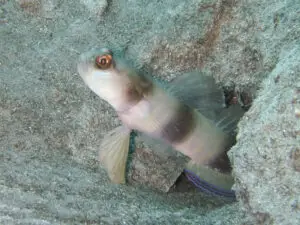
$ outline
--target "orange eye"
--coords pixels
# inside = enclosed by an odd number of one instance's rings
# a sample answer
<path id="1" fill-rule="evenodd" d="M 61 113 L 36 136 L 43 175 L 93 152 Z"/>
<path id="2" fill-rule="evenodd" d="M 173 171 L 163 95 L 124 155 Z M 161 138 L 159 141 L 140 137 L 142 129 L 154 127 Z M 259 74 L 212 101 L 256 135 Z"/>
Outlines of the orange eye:
<path id="1" fill-rule="evenodd" d="M 111 66 L 112 62 L 112 56 L 108 54 L 104 55 L 101 55 L 96 57 L 95 62 L 96 66 L 101 69 L 107 69 Z"/>

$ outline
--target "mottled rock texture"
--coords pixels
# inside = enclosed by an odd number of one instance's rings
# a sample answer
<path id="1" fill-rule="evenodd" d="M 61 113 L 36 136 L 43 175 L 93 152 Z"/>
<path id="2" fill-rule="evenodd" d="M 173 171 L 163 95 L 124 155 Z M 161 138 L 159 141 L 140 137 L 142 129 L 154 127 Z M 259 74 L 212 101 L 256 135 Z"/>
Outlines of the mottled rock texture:
<path id="1" fill-rule="evenodd" d="M 299 224 L 299 126 L 299 76 L 300 3 L 296 0 L 277 1 L 265 0 L 241 1 L 229 0 L 155 1 L 141 0 L 73 1 L 51 0 L 0 0 L 0 193 L 0 224 L 259 224 Z M 125 55 L 136 67 L 153 75 L 167 80 L 195 68 L 205 70 L 227 89 L 235 91 L 239 101 L 247 105 L 254 99 L 253 105 L 241 121 L 237 144 L 230 152 L 236 181 L 235 188 L 238 194 L 238 203 L 226 204 L 222 201 L 196 192 L 163 194 L 143 186 L 118 186 L 110 184 L 105 172 L 99 166 L 96 159 L 100 140 L 105 133 L 119 124 L 115 112 L 88 89 L 77 74 L 76 65 L 79 54 L 96 46 L 108 46 L 117 51 L 123 51 Z"/>
<path id="2" fill-rule="evenodd" d="M 236 186 L 240 200 L 245 209 L 254 215 L 258 223 L 265 224 L 298 224 L 300 220 L 300 182 L 299 159 L 300 135 L 300 120 L 296 113 L 300 106 L 300 44 L 287 46 L 283 49 L 279 55 L 279 61 L 268 77 L 262 84 L 262 88 L 249 111 L 244 117 L 240 124 L 238 139 L 238 143 L 232 150 L 232 157 L 234 164 L 234 172 L 236 179 Z"/>

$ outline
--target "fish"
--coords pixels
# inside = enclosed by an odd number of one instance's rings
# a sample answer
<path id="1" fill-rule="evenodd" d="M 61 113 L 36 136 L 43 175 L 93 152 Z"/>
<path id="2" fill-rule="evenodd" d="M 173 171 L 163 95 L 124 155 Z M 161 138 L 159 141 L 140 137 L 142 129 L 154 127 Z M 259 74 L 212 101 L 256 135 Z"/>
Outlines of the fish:
<path id="1" fill-rule="evenodd" d="M 216 83 L 213 77 L 201 71 L 194 71 L 178 77 L 170 82 L 162 82 L 145 72 L 135 68 L 123 55 L 106 47 L 101 48 L 94 48 L 80 55 L 77 65 L 78 73 L 90 90 L 113 107 L 117 114 L 122 124 L 105 135 L 101 143 L 99 153 L 99 160 L 104 166 L 112 183 L 122 184 L 126 183 L 126 164 L 129 152 L 130 136 L 132 131 L 141 132 L 153 140 L 160 140 L 167 146 L 189 158 L 188 162 L 184 171 L 188 179 L 199 188 L 210 193 L 225 196 L 234 196 L 231 188 L 234 182 L 228 157 L 226 153 L 235 142 L 235 135 L 237 123 L 244 113 L 240 106 L 226 107 L 224 92 Z"/>

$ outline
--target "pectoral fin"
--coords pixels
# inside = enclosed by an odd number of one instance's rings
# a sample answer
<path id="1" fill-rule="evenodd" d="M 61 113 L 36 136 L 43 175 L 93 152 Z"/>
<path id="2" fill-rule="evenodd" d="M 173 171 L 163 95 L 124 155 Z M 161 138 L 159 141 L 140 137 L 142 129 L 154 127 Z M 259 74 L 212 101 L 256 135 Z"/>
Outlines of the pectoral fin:
<path id="1" fill-rule="evenodd" d="M 130 136 L 130 129 L 121 126 L 116 128 L 104 136 L 103 140 L 100 147 L 99 154 L 99 161 L 103 164 L 107 171 L 109 177 L 112 182 L 120 184 L 125 183 L 126 169 L 126 164 L 128 156 Z"/>

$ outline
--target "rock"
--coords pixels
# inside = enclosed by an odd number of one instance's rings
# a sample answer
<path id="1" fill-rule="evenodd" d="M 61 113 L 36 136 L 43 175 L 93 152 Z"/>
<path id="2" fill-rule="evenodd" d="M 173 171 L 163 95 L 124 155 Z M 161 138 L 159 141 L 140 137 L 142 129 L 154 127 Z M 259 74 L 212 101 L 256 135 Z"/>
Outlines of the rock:
<path id="1" fill-rule="evenodd" d="M 107 0 L 100 0 L 102 1 L 96 0 L 80 0 L 81 3 L 88 9 L 91 14 L 97 16 L 101 16 L 105 11 L 108 5 Z"/>
<path id="2" fill-rule="evenodd" d="M 245 117 L 240 123 L 237 145 L 232 148 L 232 157 L 234 164 L 234 172 L 236 179 L 236 188 L 240 200 L 243 204 L 246 210 L 252 213 L 257 220 L 256 224 L 298 224 L 300 220 L 300 184 L 299 161 L 300 133 L 300 119 L 295 116 L 294 112 L 294 108 L 299 106 L 300 102 L 300 45 L 295 44 L 282 48 L 278 63 L 266 80 L 263 82 L 262 87 L 250 110 L 246 113 Z"/>
<path id="3" fill-rule="evenodd" d="M 20 7 L 25 11 L 30 13 L 34 13 L 33 14 L 38 12 L 41 8 L 41 0 L 16 0 L 16 2 L 19 6 Z"/>
<path id="4" fill-rule="evenodd" d="M 0 223 L 5 224 L 178 224 L 299 224 L 299 91 L 299 39 L 300 33 L 299 0 L 276 1 L 267 0 L 241 1 L 228 0 L 192 1 L 150 1 L 146 0 L 116 1 L 81 1 L 75 5 L 73 1 L 19 1 L 2 1 L 0 14 L 0 97 Z M 157 77 L 168 80 L 195 68 L 207 71 L 215 77 L 219 84 L 237 94 L 237 99 L 249 106 L 253 98 L 253 105 L 241 122 L 237 145 L 233 147 L 230 154 L 236 179 L 235 188 L 238 194 L 238 202 L 231 204 L 198 192 L 184 192 L 158 193 L 145 179 L 140 183 L 117 186 L 110 183 L 106 174 L 97 162 L 98 148 L 104 134 L 120 123 L 117 116 L 108 104 L 96 97 L 83 83 L 76 72 L 76 65 L 79 54 L 95 46 L 106 46 L 123 53 L 137 68 Z M 144 170 L 150 173 L 145 164 L 141 164 Z"/>

